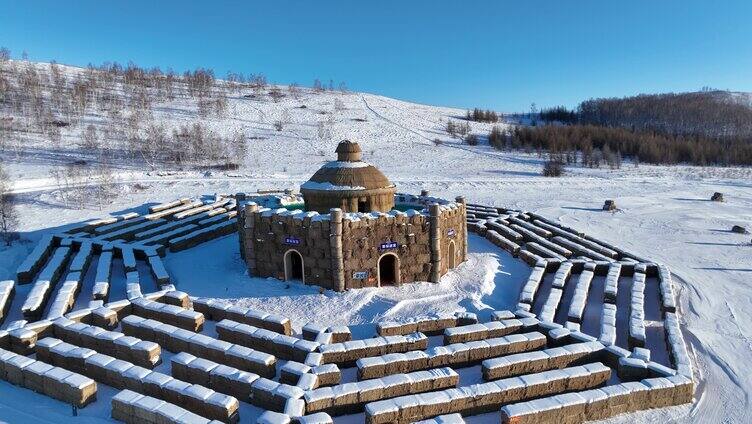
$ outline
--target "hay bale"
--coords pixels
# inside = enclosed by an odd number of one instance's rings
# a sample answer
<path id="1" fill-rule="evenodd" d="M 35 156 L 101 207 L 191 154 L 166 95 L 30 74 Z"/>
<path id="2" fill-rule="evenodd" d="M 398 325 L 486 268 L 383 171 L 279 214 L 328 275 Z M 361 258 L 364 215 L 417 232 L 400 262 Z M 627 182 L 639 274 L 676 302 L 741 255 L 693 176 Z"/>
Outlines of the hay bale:
<path id="1" fill-rule="evenodd" d="M 739 234 L 749 234 L 749 232 L 745 227 L 738 225 L 733 225 L 731 229 L 731 232 Z"/>

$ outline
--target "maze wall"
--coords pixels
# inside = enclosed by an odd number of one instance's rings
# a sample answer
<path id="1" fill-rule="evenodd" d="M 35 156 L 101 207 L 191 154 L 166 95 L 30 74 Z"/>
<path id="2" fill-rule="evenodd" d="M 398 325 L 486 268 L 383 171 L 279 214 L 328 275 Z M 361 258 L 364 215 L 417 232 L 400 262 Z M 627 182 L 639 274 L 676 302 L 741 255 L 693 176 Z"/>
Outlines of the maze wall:
<path id="1" fill-rule="evenodd" d="M 219 300 L 192 298 L 172 286 L 159 255 L 226 234 L 224 225 L 234 228 L 235 201 L 219 198 L 207 203 L 183 199 L 152 207 L 148 215 L 131 214 L 87 223 L 66 233 L 44 238 L 19 269 L 16 281 L 0 282 L 0 309 L 6 317 L 17 284 L 34 284 L 20 307 L 25 320 L 8 323 L 0 333 L 0 379 L 81 408 L 96 401 L 97 387 L 103 383 L 120 391 L 111 401 L 111 417 L 127 423 L 239 422 L 243 403 L 262 410 L 257 423 L 333 423 L 340 417 L 356 414 L 366 423 L 462 423 L 467 416 L 492 413 L 503 423 L 578 423 L 636 411 L 692 402 L 694 386 L 690 358 L 680 330 L 670 270 L 535 214 L 468 204 L 467 228 L 530 265 L 514 311 L 493 311 L 491 321 L 480 322 L 475 314 L 464 312 L 377 323 L 374 337 L 354 341 L 348 326 L 326 327 L 310 321 L 295 335 L 289 318 L 232 306 Z M 122 261 L 128 283 L 127 298 L 110 302 L 108 287 L 115 259 Z M 462 375 L 480 366 L 482 382 L 462 384 Z M 80 293 L 81 282 L 87 271 L 96 280 L 91 293 Z M 155 286 L 142 291 L 139 269 L 148 269 Z M 89 306 L 69 311 L 80 296 L 92 296 Z"/>

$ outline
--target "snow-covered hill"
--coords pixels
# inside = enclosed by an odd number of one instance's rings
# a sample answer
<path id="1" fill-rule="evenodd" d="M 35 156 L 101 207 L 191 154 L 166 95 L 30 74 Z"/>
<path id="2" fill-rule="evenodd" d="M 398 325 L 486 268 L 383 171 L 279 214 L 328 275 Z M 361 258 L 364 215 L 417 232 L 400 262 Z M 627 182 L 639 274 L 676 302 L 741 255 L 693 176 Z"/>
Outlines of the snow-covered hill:
<path id="1" fill-rule="evenodd" d="M 611 422 L 752 422 L 752 381 L 748 378 L 752 356 L 752 290 L 749 285 L 752 269 L 750 236 L 730 233 L 731 225 L 752 226 L 752 170 L 743 168 L 710 168 L 627 165 L 618 170 L 570 167 L 565 177 L 552 179 L 541 177 L 542 159 L 533 153 L 494 151 L 483 139 L 493 125 L 470 122 L 472 131 L 482 136 L 480 146 L 469 146 L 445 132 L 447 119 L 461 120 L 464 110 L 415 104 L 371 94 L 333 91 L 317 92 L 306 89 L 294 94 L 281 87 L 284 96 L 275 100 L 269 94 L 269 87 L 259 97 L 250 88 L 226 93 L 226 114 L 201 118 L 194 98 L 182 97 L 152 104 L 147 118 L 140 119 L 139 133 L 144 138 L 148 121 L 165 127 L 167 134 L 179 126 L 198 122 L 225 138 L 239 132 L 246 135 L 245 154 L 239 169 L 230 171 L 210 170 L 193 165 L 171 166 L 152 165 L 142 157 L 123 155 L 112 163 L 119 187 L 109 203 L 65 203 L 50 170 L 83 157 L 96 174 L 97 155 L 82 144 L 82 133 L 90 123 L 96 128 L 103 144 L 120 150 L 128 141 L 115 131 L 103 138 L 112 116 L 90 107 L 77 124 L 62 128 L 59 141 L 37 132 L 11 131 L 12 140 L 2 147 L 3 166 L 10 171 L 18 196 L 22 230 L 27 238 L 35 238 L 40 230 L 128 208 L 142 203 L 216 192 L 252 191 L 268 188 L 296 188 L 324 162 L 334 157 L 335 144 L 344 138 L 359 141 L 364 150 L 364 159 L 376 165 L 405 193 L 426 189 L 441 197 L 465 196 L 473 202 L 532 210 L 654 260 L 667 263 L 680 278 L 679 289 L 685 336 L 697 358 L 698 399 L 695 405 L 618 417 Z M 0 279 L 11 277 L 30 245 L 21 244 L 9 249 L 0 246 Z M 605 199 L 614 199 L 620 209 L 614 214 L 599 210 Z M 714 191 L 725 193 L 725 203 L 708 201 Z M 17 123 L 24 118 L 3 109 L 3 118 L 12 118 Z M 85 70 L 64 68 L 70 79 Z M 410 307 L 393 312 L 393 316 L 410 315 Z M 95 176 L 76 182 L 97 184 Z M 126 120 L 131 112 L 125 107 L 120 117 Z M 468 294 L 468 299 L 478 298 L 479 294 Z"/>

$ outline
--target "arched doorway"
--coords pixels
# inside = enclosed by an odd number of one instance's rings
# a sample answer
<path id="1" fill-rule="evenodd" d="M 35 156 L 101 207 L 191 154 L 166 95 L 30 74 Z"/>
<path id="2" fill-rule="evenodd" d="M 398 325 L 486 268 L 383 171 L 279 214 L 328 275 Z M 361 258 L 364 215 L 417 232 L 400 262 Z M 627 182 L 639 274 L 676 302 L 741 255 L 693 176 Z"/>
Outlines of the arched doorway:
<path id="1" fill-rule="evenodd" d="M 456 267 L 456 249 L 454 240 L 449 242 L 448 253 L 448 269 L 452 269 Z"/>
<path id="2" fill-rule="evenodd" d="M 285 253 L 284 257 L 285 281 L 298 280 L 305 283 L 304 266 L 303 256 L 293 248 Z"/>
<path id="3" fill-rule="evenodd" d="M 397 255 L 393 253 L 386 253 L 379 258 L 378 265 L 378 286 L 398 285 L 400 282 L 400 278 L 399 259 Z"/>

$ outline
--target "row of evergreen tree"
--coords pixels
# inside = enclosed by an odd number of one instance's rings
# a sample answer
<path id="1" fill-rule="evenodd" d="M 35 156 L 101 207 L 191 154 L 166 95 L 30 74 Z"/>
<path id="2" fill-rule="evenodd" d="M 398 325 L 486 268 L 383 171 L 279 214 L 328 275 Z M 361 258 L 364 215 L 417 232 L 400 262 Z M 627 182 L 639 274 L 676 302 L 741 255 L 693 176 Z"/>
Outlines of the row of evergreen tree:
<path id="1" fill-rule="evenodd" d="M 612 152 L 616 155 L 629 157 L 635 161 L 656 164 L 679 164 L 684 163 L 702 166 L 716 165 L 725 166 L 752 166 L 752 143 L 747 137 L 712 137 L 704 135 L 671 135 L 653 131 L 634 131 L 630 129 L 577 124 L 570 125 L 517 126 L 510 133 L 508 138 L 498 134 L 499 140 L 505 140 L 504 147 L 534 151 L 546 151 L 552 154 L 576 152 L 582 159 L 584 165 L 595 151 Z M 498 149 L 501 145 L 491 142 L 491 136 L 488 141 Z"/>
<path id="2" fill-rule="evenodd" d="M 470 121 L 480 122 L 484 122 L 493 123 L 498 122 L 499 116 L 495 111 L 489 110 L 484 110 L 476 108 L 471 111 L 467 111 L 466 115 L 466 119 Z"/>

